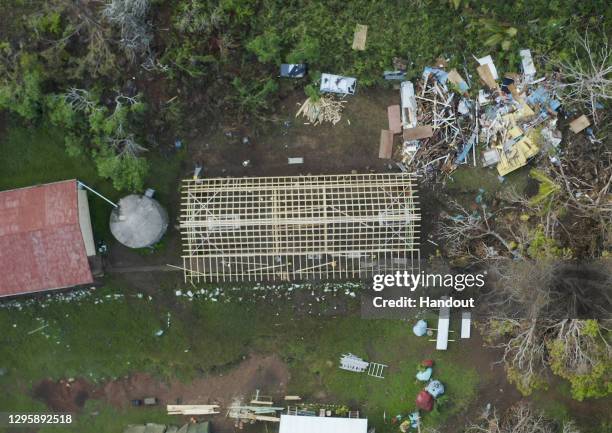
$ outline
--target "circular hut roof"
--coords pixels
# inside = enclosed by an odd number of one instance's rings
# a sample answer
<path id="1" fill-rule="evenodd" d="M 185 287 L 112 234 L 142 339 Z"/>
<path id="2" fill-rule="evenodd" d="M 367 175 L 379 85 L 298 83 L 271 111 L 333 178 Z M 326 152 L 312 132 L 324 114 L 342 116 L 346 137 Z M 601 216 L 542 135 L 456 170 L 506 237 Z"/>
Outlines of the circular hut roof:
<path id="1" fill-rule="evenodd" d="M 122 198 L 118 203 L 119 207 L 113 210 L 110 217 L 110 229 L 113 235 L 120 243 L 131 248 L 141 248 L 153 245 L 161 239 L 167 228 L 168 222 L 168 215 L 164 208 L 155 200 L 149 197 L 133 194 Z"/>

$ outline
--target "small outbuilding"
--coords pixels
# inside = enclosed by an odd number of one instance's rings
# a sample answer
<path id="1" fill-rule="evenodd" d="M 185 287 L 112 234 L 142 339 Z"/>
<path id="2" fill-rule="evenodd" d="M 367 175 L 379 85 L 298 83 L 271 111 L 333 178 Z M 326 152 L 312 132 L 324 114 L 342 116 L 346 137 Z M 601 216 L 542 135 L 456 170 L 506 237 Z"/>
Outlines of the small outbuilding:
<path id="1" fill-rule="evenodd" d="M 118 203 L 118 207 L 113 210 L 110 217 L 110 229 L 114 237 L 122 244 L 131 248 L 142 248 L 151 246 L 160 241 L 166 231 L 168 224 L 168 216 L 166 210 L 154 199 L 145 195 L 139 195 L 133 194 L 122 198 Z"/>

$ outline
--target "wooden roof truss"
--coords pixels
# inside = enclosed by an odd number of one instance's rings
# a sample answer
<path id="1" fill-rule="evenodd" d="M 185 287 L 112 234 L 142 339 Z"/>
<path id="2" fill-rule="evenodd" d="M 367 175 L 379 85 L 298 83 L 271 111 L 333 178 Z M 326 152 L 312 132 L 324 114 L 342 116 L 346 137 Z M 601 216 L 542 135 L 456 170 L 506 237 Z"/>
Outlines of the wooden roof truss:
<path id="1" fill-rule="evenodd" d="M 419 227 L 420 215 L 414 179 L 409 173 L 390 173 L 281 177 L 190 179 L 183 182 L 180 224 L 183 242 L 183 264 L 186 282 L 249 281 L 288 281 L 304 279 L 349 279 L 398 270 L 419 271 Z"/>

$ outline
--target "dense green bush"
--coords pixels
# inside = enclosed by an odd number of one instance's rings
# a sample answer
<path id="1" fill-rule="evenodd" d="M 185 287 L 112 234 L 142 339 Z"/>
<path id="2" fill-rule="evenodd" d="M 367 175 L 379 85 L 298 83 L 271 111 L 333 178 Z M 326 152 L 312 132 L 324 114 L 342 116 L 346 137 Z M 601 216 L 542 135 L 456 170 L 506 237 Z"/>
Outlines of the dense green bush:
<path id="1" fill-rule="evenodd" d="M 573 55 L 573 38 L 589 29 L 600 39 L 607 39 L 612 15 L 605 1 L 577 2 L 569 0 L 507 2 L 503 0 L 484 2 L 423 0 L 411 2 L 356 0 L 352 1 L 264 0 L 199 0 L 151 1 L 147 17 L 139 16 L 140 28 L 150 49 L 126 52 L 122 37 L 124 29 L 104 13 L 104 2 L 72 2 L 65 0 L 15 2 L 6 6 L 0 33 L 0 109 L 6 109 L 33 123 L 48 115 L 51 122 L 67 129 L 66 150 L 72 155 L 95 150 L 102 173 L 118 175 L 129 170 L 135 171 L 115 184 L 135 187 L 146 166 L 142 159 L 126 162 L 126 156 L 114 145 L 118 160 L 112 161 L 106 148 L 109 140 L 151 135 L 144 125 L 156 125 L 157 131 L 177 129 L 153 95 L 145 94 L 138 104 L 118 107 L 109 95 L 118 95 L 127 77 L 137 73 L 144 80 L 158 82 L 163 93 L 180 94 L 181 109 L 207 116 L 211 113 L 229 113 L 268 119 L 278 93 L 278 65 L 283 62 L 308 62 L 311 73 L 304 79 L 290 82 L 282 88 L 302 87 L 308 96 L 316 97 L 320 71 L 356 76 L 360 87 L 383 84 L 382 71 L 392 68 L 395 56 L 405 60 L 409 79 L 420 76 L 423 67 L 439 56 L 447 57 L 450 65 L 475 76 L 475 63 L 472 57 L 492 54 L 500 73 L 519 69 L 519 48 L 531 48 L 534 56 L 542 55 L 562 60 Z M 70 113 L 70 107 L 59 96 L 72 87 L 89 90 L 97 108 L 89 113 Z M 368 25 L 366 51 L 354 51 L 350 46 L 357 23 Z M 202 120 L 191 116 L 180 121 L 182 129 Z M 535 65 L 542 73 L 552 67 L 552 61 Z M 146 104 L 152 108 L 145 120 L 141 114 Z"/>

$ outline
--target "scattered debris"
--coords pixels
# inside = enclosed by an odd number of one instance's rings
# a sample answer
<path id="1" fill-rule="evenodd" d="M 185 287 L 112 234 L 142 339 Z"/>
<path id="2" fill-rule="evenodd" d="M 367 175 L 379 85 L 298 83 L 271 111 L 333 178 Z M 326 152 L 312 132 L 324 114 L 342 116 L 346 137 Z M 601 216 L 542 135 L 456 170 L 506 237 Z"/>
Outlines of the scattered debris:
<path id="1" fill-rule="evenodd" d="M 424 390 L 421 390 L 418 394 L 416 400 L 416 405 L 418 409 L 423 411 L 430 412 L 433 408 L 434 400 L 431 394 Z"/>
<path id="2" fill-rule="evenodd" d="M 340 361 L 340 368 L 345 370 L 357 372 L 364 372 L 368 367 L 369 363 L 358 357 L 350 353 L 341 356 Z"/>
<path id="3" fill-rule="evenodd" d="M 530 49 L 524 49 L 519 51 L 519 54 L 521 58 L 523 74 L 525 75 L 525 80 L 529 82 L 535 78 L 536 73 L 536 69 L 534 65 Z"/>
<path id="4" fill-rule="evenodd" d="M 276 414 L 285 409 L 282 407 L 275 407 L 267 405 L 263 406 L 251 405 L 243 405 L 241 400 L 237 400 L 228 408 L 227 416 L 236 420 L 236 427 L 241 429 L 244 424 L 251 424 L 257 421 L 280 422 L 280 418 Z"/>
<path id="5" fill-rule="evenodd" d="M 308 119 L 311 124 L 316 125 L 326 122 L 330 122 L 335 126 L 341 119 L 341 114 L 344 107 L 345 101 L 336 99 L 332 96 L 322 96 L 315 100 L 310 97 L 302 104 L 295 117 L 301 115 Z"/>
<path id="6" fill-rule="evenodd" d="M 434 381 L 429 382 L 425 389 L 433 398 L 437 398 L 441 395 L 444 394 L 445 389 L 443 385 L 440 381 L 436 380 L 432 380 Z"/>
<path id="7" fill-rule="evenodd" d="M 490 71 L 494 80 L 498 80 L 499 78 L 497 70 L 492 58 L 490 54 L 486 56 L 481 58 L 476 59 L 481 67 L 486 65 Z"/>
<path id="8" fill-rule="evenodd" d="M 426 367 L 426 368 L 418 372 L 417 372 L 416 376 L 415 376 L 417 380 L 424 382 L 425 382 L 429 381 L 432 375 L 433 371 L 434 370 L 430 367 Z"/>
<path id="9" fill-rule="evenodd" d="M 557 128 L 557 112 L 562 104 L 545 78 L 535 79 L 536 71 L 529 49 L 520 50 L 523 74 L 506 73 L 501 79 L 490 55 L 476 59 L 478 63 L 477 71 L 486 88 L 478 89 L 478 96 L 475 100 L 470 98 L 470 85 L 455 68 L 446 73 L 444 59 L 437 59 L 434 67 L 425 67 L 421 79 L 415 82 L 403 81 L 400 86 L 400 110 L 399 115 L 403 131 L 401 152 L 391 154 L 398 156 L 403 169 L 414 172 L 428 180 L 435 180 L 440 174 L 449 175 L 461 164 L 488 167 L 496 167 L 500 178 L 525 165 L 533 158 L 545 154 L 552 158 L 558 153 L 562 135 Z M 397 129 L 397 105 L 388 106 L 389 130 L 381 132 L 381 155 L 389 155 L 388 145 L 390 132 L 395 133 Z M 573 121 L 571 128 L 578 133 L 591 125 L 585 115 Z"/>

